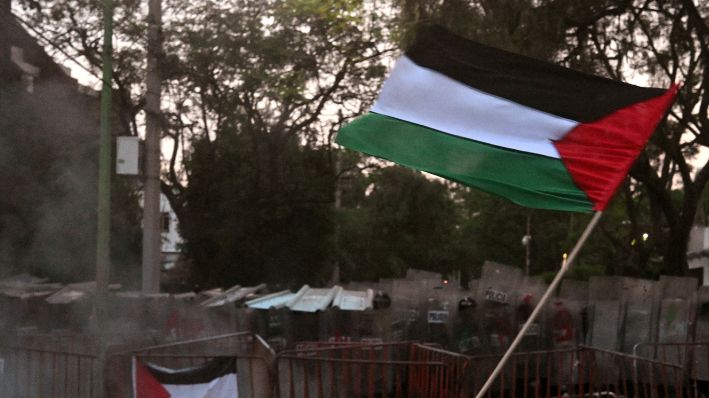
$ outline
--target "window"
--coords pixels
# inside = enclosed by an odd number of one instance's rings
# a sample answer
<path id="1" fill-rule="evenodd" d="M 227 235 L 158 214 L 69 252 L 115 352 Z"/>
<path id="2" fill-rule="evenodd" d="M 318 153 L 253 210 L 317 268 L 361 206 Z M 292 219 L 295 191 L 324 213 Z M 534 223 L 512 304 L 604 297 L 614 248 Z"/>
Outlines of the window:
<path id="1" fill-rule="evenodd" d="M 170 213 L 168 212 L 161 212 L 161 230 L 166 233 L 170 232 Z"/>

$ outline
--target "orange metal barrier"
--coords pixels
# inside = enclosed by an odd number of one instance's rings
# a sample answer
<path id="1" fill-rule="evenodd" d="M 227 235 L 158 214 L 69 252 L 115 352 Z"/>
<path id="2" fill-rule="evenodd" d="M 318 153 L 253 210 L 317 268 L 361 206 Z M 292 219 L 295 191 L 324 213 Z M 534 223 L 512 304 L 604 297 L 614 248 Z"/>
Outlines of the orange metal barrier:
<path id="1" fill-rule="evenodd" d="M 654 359 L 675 364 L 679 366 L 686 366 L 698 361 L 702 363 L 707 363 L 707 356 L 709 356 L 709 342 L 664 343 L 646 343 L 637 343 L 633 348 L 633 355 Z"/>
<path id="2" fill-rule="evenodd" d="M 443 350 L 434 346 L 415 343 L 364 344 L 360 343 L 303 343 L 295 350 L 281 353 L 277 360 L 280 396 L 289 398 L 312 397 L 422 397 L 470 397 L 475 395 L 501 357 L 494 355 L 471 357 Z M 697 385 L 688 382 L 686 368 L 674 364 L 601 349 L 582 346 L 559 350 L 516 353 L 495 381 L 486 397 L 560 398 L 581 397 L 646 397 L 697 396 Z"/>
<path id="3" fill-rule="evenodd" d="M 688 389 L 695 392 L 699 396 L 709 397 L 709 342 L 688 342 L 684 343 L 640 343 L 635 345 L 633 349 L 633 354 L 642 357 L 672 363 L 685 368 L 689 384 Z"/>
<path id="4" fill-rule="evenodd" d="M 18 337 L 6 337 L 0 346 L 0 398 L 133 398 L 132 385 L 131 361 L 134 356 L 168 367 L 181 368 L 213 358 L 226 356 L 236 358 L 240 397 L 269 398 L 275 396 L 276 377 L 273 373 L 275 354 L 259 336 L 252 333 L 233 333 L 229 334 L 136 349 L 126 346 L 111 346 L 102 351 L 93 337 L 83 335 L 59 337 L 42 335 Z"/>
<path id="5" fill-rule="evenodd" d="M 417 362 L 438 363 L 443 365 L 434 368 L 428 367 L 411 369 L 409 381 L 409 397 L 466 397 L 470 395 L 470 362 L 467 356 L 440 349 L 430 345 L 412 344 L 410 351 L 410 359 Z"/>
<path id="6" fill-rule="evenodd" d="M 582 347 L 559 350 L 515 353 L 504 370 L 496 380 L 486 397 L 546 397 L 632 397 L 687 396 L 694 391 L 691 384 L 687 382 L 685 369 L 678 365 L 590 347 Z M 472 376 L 472 392 L 481 387 L 499 359 L 499 356 L 470 357 Z"/>
<path id="7" fill-rule="evenodd" d="M 164 366 L 178 368 L 220 356 L 236 357 L 239 396 L 265 398 L 277 396 L 287 398 L 324 397 L 473 397 L 484 382 L 501 356 L 468 356 L 446 351 L 436 346 L 413 342 L 379 343 L 306 342 L 297 345 L 296 350 L 285 351 L 276 356 L 260 337 L 251 333 L 234 333 L 226 335 L 121 351 L 114 349 L 102 354 L 54 351 L 29 340 L 18 346 L 0 345 L 0 397 L 131 397 L 130 359 L 136 356 Z M 490 397 L 553 398 L 589 397 L 598 398 L 627 397 L 709 397 L 707 379 L 697 378 L 698 371 L 709 372 L 703 361 L 709 361 L 709 343 L 682 344 L 652 344 L 636 351 L 648 350 L 656 359 L 582 346 L 558 350 L 515 353 L 486 396 Z M 663 359 L 681 358 L 681 361 L 667 361 Z"/>
<path id="8" fill-rule="evenodd" d="M 281 352 L 277 359 L 277 370 L 279 377 L 279 385 L 278 390 L 281 397 L 373 397 L 389 396 L 394 397 L 439 397 L 456 396 L 451 386 L 461 379 L 449 373 L 451 366 L 445 351 L 409 342 L 372 344 L 360 343 L 301 343 L 296 350 Z M 460 356 L 461 362 L 466 362 L 465 358 Z"/>
<path id="9" fill-rule="evenodd" d="M 258 335 L 248 332 L 238 332 L 229 334 L 141 348 L 127 351 L 113 352 L 107 356 L 106 369 L 110 369 L 107 379 L 106 396 L 113 398 L 128 398 L 133 396 L 129 388 L 132 382 L 131 361 L 133 357 L 143 359 L 164 367 L 173 368 L 183 368 L 202 363 L 210 359 L 221 357 L 231 357 L 236 359 L 238 387 L 240 396 L 258 398 L 269 398 L 274 396 L 274 387 L 276 378 L 273 372 L 273 359 L 275 355 L 268 345 Z"/>

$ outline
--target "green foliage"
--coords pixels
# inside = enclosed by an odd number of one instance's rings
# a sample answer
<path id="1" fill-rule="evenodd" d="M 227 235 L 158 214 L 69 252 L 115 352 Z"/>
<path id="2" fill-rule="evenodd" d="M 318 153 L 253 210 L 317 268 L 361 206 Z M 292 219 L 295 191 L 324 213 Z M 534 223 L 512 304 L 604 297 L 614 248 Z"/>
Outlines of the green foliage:
<path id="1" fill-rule="evenodd" d="M 686 249 L 689 232 L 695 222 L 703 190 L 709 180 L 709 168 L 695 157 L 698 151 L 708 143 L 709 129 L 707 90 L 709 55 L 709 27 L 706 20 L 707 4 L 678 0 L 673 1 L 619 2 L 600 9 L 590 18 L 576 20 L 567 28 L 573 39 L 567 42 L 565 58 L 571 66 L 583 65 L 597 73 L 619 80 L 637 79 L 659 87 L 667 87 L 670 83 L 684 81 L 684 86 L 665 123 L 660 125 L 647 148 L 632 168 L 628 191 L 632 192 L 632 200 L 625 200 L 627 216 L 634 232 L 633 240 L 639 241 L 641 230 L 648 231 L 650 238 L 641 245 L 634 245 L 636 263 L 654 273 L 683 274 L 687 272 Z"/>
<path id="2" fill-rule="evenodd" d="M 521 0 L 505 1 L 483 0 L 400 0 L 400 41 L 405 43 L 410 39 L 417 23 L 439 23 L 458 33 L 482 42 L 584 71 L 626 81 L 634 79 L 644 85 L 668 86 L 672 82 L 684 81 L 684 88 L 666 123 L 660 125 L 649 146 L 634 166 L 628 179 L 601 224 L 603 243 L 592 247 L 601 251 L 596 254 L 611 274 L 629 272 L 636 275 L 654 276 L 658 273 L 681 274 L 686 272 L 685 249 L 690 228 L 697 221 L 696 212 L 709 177 L 709 164 L 701 164 L 696 158 L 700 148 L 709 145 L 709 100 L 706 96 L 709 58 L 709 26 L 705 17 L 709 9 L 706 4 L 682 0 L 637 2 L 631 1 L 543 1 Z M 562 245 L 563 237 L 557 234 L 548 238 Z M 520 256 L 505 253 L 502 247 L 491 250 L 506 256 Z M 646 232 L 650 238 L 641 239 Z"/>
<path id="3" fill-rule="evenodd" d="M 591 277 L 607 275 L 606 267 L 599 265 L 575 264 L 568 272 L 565 276 L 565 278 L 582 281 L 588 281 Z M 540 275 L 545 283 L 549 284 L 557 274 L 558 270 L 548 271 L 544 272 Z"/>
<path id="4" fill-rule="evenodd" d="M 375 95 L 383 70 L 379 64 L 382 50 L 377 47 L 382 35 L 381 27 L 366 25 L 373 15 L 360 2 L 343 0 L 335 3 L 320 1 L 234 1 L 232 5 L 210 2 L 180 4 L 179 17 L 172 19 L 167 29 L 166 51 L 174 55 L 171 66 L 178 106 L 173 117 L 181 123 L 189 119 L 191 124 L 175 131 L 176 135 L 190 139 L 185 154 L 184 181 L 173 174 L 170 183 L 179 193 L 171 193 L 173 204 L 182 209 L 180 220 L 186 251 L 195 269 L 195 280 L 202 285 L 267 282 L 288 284 L 325 282 L 329 277 L 333 261 L 334 224 L 333 213 L 336 173 L 325 131 L 333 131 L 356 111 L 346 110 L 347 106 L 359 107 Z"/>
<path id="5" fill-rule="evenodd" d="M 250 136 L 221 132 L 215 142 L 196 142 L 186 168 L 192 178 L 183 195 L 190 208 L 186 218 L 181 220 L 181 233 L 188 243 L 185 247 L 186 253 L 198 268 L 194 280 L 201 286 L 222 286 L 233 283 L 254 284 L 265 282 L 293 285 L 321 281 L 330 275 L 325 273 L 331 255 L 333 175 L 327 175 L 328 165 L 327 151 L 292 145 L 279 154 L 268 153 L 266 159 L 250 151 Z M 258 168 L 266 163 L 269 168 Z"/>
<path id="6" fill-rule="evenodd" d="M 521 241 L 530 217 L 532 239 L 529 252 L 533 275 L 557 269 L 563 253 L 570 251 L 590 216 L 523 209 L 501 199 L 378 162 L 372 162 L 358 154 L 332 149 L 332 137 L 340 126 L 365 111 L 376 96 L 389 54 L 411 40 L 416 24 L 437 22 L 460 34 L 494 46 L 620 80 L 638 76 L 664 87 L 671 81 L 685 80 L 685 88 L 667 123 L 661 127 L 608 208 L 598 228 L 579 257 L 575 272 L 582 278 L 601 273 L 655 277 L 659 273 L 683 273 L 687 233 L 693 222 L 707 217 L 696 212 L 709 176 L 709 168 L 691 161 L 709 141 L 706 89 L 707 43 L 706 5 L 680 0 L 646 2 L 574 0 L 401 0 L 381 3 L 358 0 L 274 0 L 168 1 L 164 15 L 164 144 L 173 144 L 163 178 L 163 189 L 178 215 L 197 284 L 212 286 L 267 281 L 286 284 L 326 281 L 332 264 L 340 264 L 345 279 L 371 279 L 401 275 L 408 266 L 446 272 L 458 269 L 473 275 L 485 259 L 523 266 L 527 252 Z M 145 92 L 143 87 L 145 10 L 137 0 L 117 1 L 116 78 L 122 124 L 137 135 Z M 37 6 L 27 11 L 34 25 L 70 53 L 100 68 L 100 3 L 84 0 L 25 2 Z"/>
<path id="7" fill-rule="evenodd" d="M 120 283 L 124 288 L 137 290 L 141 288 L 142 241 L 142 217 L 143 213 L 140 203 L 140 192 L 132 177 L 123 177 L 114 175 L 111 182 L 111 240 L 110 244 L 111 262 L 111 280 Z M 89 279 L 93 278 L 96 264 L 92 263 Z"/>
<path id="8" fill-rule="evenodd" d="M 0 169 L 0 183 L 5 193 L 0 201 L 0 275 L 29 272 L 59 282 L 76 282 L 94 279 L 96 264 L 95 243 L 97 198 L 98 118 L 98 100 L 78 92 L 74 83 L 48 75 L 35 82 L 34 93 L 30 94 L 19 84 L 5 83 L 0 91 Z M 112 186 L 112 261 L 115 280 L 123 283 L 136 281 L 140 262 L 140 211 L 133 184 L 128 181 L 114 179 Z"/>
<path id="9" fill-rule="evenodd" d="M 403 275 L 407 268 L 417 268 L 446 273 L 456 270 L 466 261 L 465 251 L 459 230 L 460 220 L 457 207 L 446 185 L 405 168 L 394 166 L 377 169 L 368 176 L 367 194 L 357 207 L 342 209 L 340 220 L 342 238 L 340 260 L 343 276 L 351 280 L 372 280 L 381 277 L 394 277 Z"/>
<path id="10" fill-rule="evenodd" d="M 579 2 L 561 1 L 509 0 L 505 1 L 491 0 L 446 0 L 442 1 L 420 0 L 399 0 L 401 11 L 400 18 L 401 34 L 406 42 L 413 36 L 415 26 L 419 23 L 437 23 L 452 31 L 490 45 L 546 60 L 554 58 L 557 50 L 565 44 L 564 20 L 569 9 L 573 8 L 576 13 L 586 9 Z"/>
<path id="11" fill-rule="evenodd" d="M 589 219 L 589 215 L 522 208 L 502 198 L 466 188 L 460 188 L 457 192 L 461 205 L 465 210 L 466 217 L 462 228 L 463 233 L 471 242 L 473 260 L 478 263 L 489 260 L 516 266 L 524 267 L 527 255 L 522 239 L 527 233 L 527 220 L 529 217 L 531 239 L 529 246 L 530 274 L 543 274 L 547 271 L 555 272 L 560 266 L 563 254 L 570 251 Z M 612 259 L 620 253 L 602 241 L 602 237 L 596 233 L 590 240 L 587 247 L 582 252 L 576 263 L 582 267 L 586 264 L 600 263 L 605 264 L 605 260 Z"/>
<path id="12" fill-rule="evenodd" d="M 332 212 L 336 173 L 329 145 L 332 133 L 347 120 L 358 113 L 375 97 L 384 70 L 380 56 L 392 50 L 382 46 L 386 35 L 386 15 L 356 0 L 323 1 L 307 0 L 164 1 L 163 6 L 163 53 L 161 68 L 163 78 L 164 146 L 171 144 L 173 150 L 164 173 L 162 190 L 177 213 L 185 242 L 184 249 L 193 270 L 193 283 L 207 286 L 266 281 L 287 284 L 321 281 L 329 277 L 334 226 Z M 115 82 L 118 88 L 122 122 L 138 135 L 145 90 L 143 83 L 146 32 L 145 9 L 135 0 L 116 1 Z M 40 3 L 28 2 L 27 17 L 66 51 L 100 69 L 101 15 L 100 3 L 72 0 Z"/>

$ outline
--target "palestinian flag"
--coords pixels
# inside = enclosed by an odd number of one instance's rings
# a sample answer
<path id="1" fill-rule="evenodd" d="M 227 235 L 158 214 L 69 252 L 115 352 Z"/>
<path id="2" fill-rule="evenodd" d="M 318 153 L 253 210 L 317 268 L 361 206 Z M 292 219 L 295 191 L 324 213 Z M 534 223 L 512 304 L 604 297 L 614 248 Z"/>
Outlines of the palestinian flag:
<path id="1" fill-rule="evenodd" d="M 133 358 L 133 378 L 134 398 L 234 398 L 238 397 L 236 370 L 236 358 L 217 358 L 198 366 L 182 369 L 169 369 L 158 366 Z"/>
<path id="2" fill-rule="evenodd" d="M 668 90 L 640 87 L 572 70 L 476 43 L 450 33 L 439 27 L 428 27 L 420 29 L 411 48 L 397 61 L 371 111 L 341 129 L 336 140 L 340 145 L 505 197 L 520 205 L 537 208 L 573 211 L 603 210 L 672 102 L 677 91 L 674 85 Z"/>

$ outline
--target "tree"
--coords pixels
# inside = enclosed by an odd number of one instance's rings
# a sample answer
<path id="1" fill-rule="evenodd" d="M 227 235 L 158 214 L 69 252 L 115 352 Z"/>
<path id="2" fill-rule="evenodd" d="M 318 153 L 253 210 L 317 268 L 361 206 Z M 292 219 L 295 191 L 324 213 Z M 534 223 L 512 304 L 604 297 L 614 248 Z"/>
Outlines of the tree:
<path id="1" fill-rule="evenodd" d="M 0 181 L 4 194 L 0 202 L 0 273 L 30 273 L 48 278 L 57 282 L 76 282 L 94 279 L 96 266 L 95 242 L 98 177 L 96 172 L 98 160 L 98 99 L 78 90 L 75 82 L 67 76 L 27 38 L 26 51 L 37 54 L 31 61 L 42 68 L 42 74 L 34 81 L 31 93 L 26 89 L 19 76 L 0 66 L 0 148 Z M 131 270 L 137 270 L 140 237 L 139 232 L 140 221 L 134 189 L 128 181 L 113 179 L 112 186 L 114 200 L 112 208 L 112 237 L 111 258 L 116 281 L 130 284 L 136 278 L 130 278 Z"/>
<path id="2" fill-rule="evenodd" d="M 690 229 L 695 222 L 703 191 L 709 179 L 709 163 L 697 156 L 709 142 L 709 72 L 709 7 L 703 3 L 695 4 L 690 0 L 669 1 L 623 1 L 589 16 L 570 20 L 567 58 L 571 64 L 583 64 L 595 71 L 616 79 L 627 80 L 635 75 L 647 79 L 648 83 L 666 87 L 673 82 L 683 82 L 683 87 L 666 123 L 661 126 L 651 141 L 651 145 L 631 169 L 632 183 L 626 185 L 626 194 L 635 198 L 626 202 L 630 221 L 634 222 L 640 210 L 638 205 L 646 201 L 651 223 L 650 238 L 650 253 L 663 259 L 663 271 L 670 273 L 686 273 L 686 247 Z M 641 240 L 645 230 L 636 227 L 634 239 Z"/>
<path id="3" fill-rule="evenodd" d="M 164 162 L 162 190 L 177 213 L 194 269 L 207 276 L 198 278 L 203 285 L 256 281 L 260 256 L 265 264 L 298 262 L 298 273 L 272 272 L 264 279 L 276 278 L 288 283 L 313 275 L 329 261 L 327 239 L 321 235 L 332 228 L 331 211 L 335 183 L 334 160 L 330 150 L 331 134 L 346 120 L 360 111 L 375 96 L 383 70 L 380 57 L 391 50 L 383 45 L 386 30 L 385 13 L 356 0 L 322 1 L 296 0 L 280 1 L 235 0 L 190 2 L 178 0 L 167 5 L 163 15 L 165 95 L 163 128 L 164 146 L 171 145 L 171 156 Z M 97 70 L 100 66 L 100 5 L 94 1 L 76 0 L 29 3 L 33 24 L 69 54 L 86 60 Z M 123 123 L 135 134 L 139 133 L 144 92 L 141 73 L 144 56 L 142 42 L 145 36 L 144 12 L 137 1 L 126 0 L 116 3 L 116 35 L 117 41 L 115 81 Z M 321 243 L 323 251 L 316 256 L 303 240 L 315 231 L 312 244 Z M 280 250 L 265 247 L 265 241 L 272 237 Z M 306 255 L 292 255 L 301 249 Z"/>
<path id="4" fill-rule="evenodd" d="M 184 188 L 184 199 L 189 206 L 181 225 L 182 236 L 187 240 L 186 253 L 196 266 L 194 281 L 202 286 L 219 286 L 225 283 L 259 284 L 263 282 L 293 286 L 305 283 L 323 282 L 328 279 L 332 253 L 331 243 L 333 230 L 332 209 L 334 182 L 327 150 L 301 147 L 295 144 L 281 152 L 278 159 L 271 164 L 280 169 L 267 180 L 268 186 L 264 186 L 257 166 L 262 160 L 251 151 L 251 135 L 221 132 L 213 142 L 195 142 L 191 155 L 186 164 L 186 171 L 191 175 L 190 184 Z"/>
<path id="5" fill-rule="evenodd" d="M 174 83 L 186 91 L 173 95 L 180 111 L 170 115 L 176 128 L 174 138 L 188 138 L 193 146 L 186 154 L 185 181 L 172 166 L 167 176 L 171 201 L 184 215 L 180 220 L 187 239 L 187 251 L 197 267 L 214 266 L 215 253 L 232 255 L 219 269 L 229 266 L 236 268 L 227 280 L 254 282 L 258 279 L 288 283 L 325 280 L 332 261 L 330 244 L 334 227 L 331 215 L 336 175 L 326 132 L 332 131 L 374 94 L 383 69 L 379 64 L 381 28 L 366 20 L 377 16 L 366 11 L 361 3 L 352 1 L 326 2 L 293 1 L 284 2 L 240 1 L 237 7 L 218 6 L 209 2 L 187 6 L 167 29 L 177 46 L 166 50 L 176 55 Z M 227 186 L 239 191 L 229 203 L 233 216 L 231 224 L 213 207 L 210 211 L 214 222 L 206 225 L 198 204 L 211 202 L 220 196 L 213 190 L 202 190 L 205 183 L 218 190 Z M 234 227 L 234 239 L 220 241 L 220 249 L 214 252 L 203 238 L 230 225 Z M 220 48 L 217 57 L 210 49 Z M 229 22 L 235 20 L 241 21 L 237 27 Z M 189 224 L 198 218 L 197 228 Z"/>
<path id="6" fill-rule="evenodd" d="M 662 87 L 680 75 L 686 80 L 684 91 L 668 122 L 660 130 L 607 211 L 597 237 L 589 243 L 596 253 L 585 258 L 589 265 L 604 264 L 607 272 L 646 275 L 658 272 L 680 272 L 684 267 L 684 245 L 709 172 L 705 166 L 693 170 L 693 159 L 706 140 L 706 6 L 696 6 L 688 0 L 666 2 L 617 0 L 608 2 L 559 0 L 401 0 L 394 3 L 400 12 L 354 0 L 322 1 L 297 0 L 277 1 L 238 0 L 203 2 L 174 1 L 167 5 L 164 18 L 165 58 L 164 145 L 172 150 L 165 162 L 162 188 L 176 211 L 187 239 L 185 247 L 200 272 L 216 266 L 215 274 L 199 280 L 203 284 L 256 281 L 250 270 L 261 255 L 269 265 L 314 255 L 307 243 L 300 254 L 265 247 L 263 240 L 272 235 L 279 242 L 300 242 L 304 235 L 315 235 L 322 244 L 315 263 L 301 274 L 326 279 L 328 265 L 336 259 L 352 272 L 357 262 L 345 256 L 355 252 L 350 236 L 369 236 L 383 226 L 368 217 L 399 196 L 364 190 L 377 177 L 392 183 L 392 191 L 405 189 L 395 172 L 371 172 L 382 162 L 365 163 L 362 157 L 331 149 L 332 136 L 343 123 L 362 113 L 375 97 L 384 71 L 382 57 L 393 52 L 393 41 L 404 46 L 418 21 L 439 22 L 456 32 L 482 42 L 593 73 L 628 81 L 632 73 Z M 439 242 L 456 261 L 465 262 L 462 252 L 477 259 L 493 254 L 521 262 L 523 248 L 518 243 L 528 211 L 508 209 L 509 218 L 495 210 L 508 206 L 484 196 L 463 194 L 447 190 L 457 216 L 451 223 L 460 229 L 446 243 Z M 25 0 L 33 25 L 70 55 L 86 60 L 94 68 L 100 67 L 100 10 L 97 2 L 83 0 L 36 2 Z M 145 34 L 144 11 L 136 0 L 121 0 L 117 6 L 116 86 L 122 124 L 136 135 L 141 130 L 143 45 Z M 558 267 L 558 256 L 576 237 L 585 217 L 534 211 L 534 237 L 549 236 L 549 247 L 534 239 L 533 254 L 539 271 Z M 376 253 L 377 258 L 389 258 L 386 274 L 396 274 L 403 266 L 424 266 L 421 260 L 430 254 L 434 268 L 450 269 L 453 260 L 431 253 L 408 257 L 400 237 L 390 234 L 387 249 Z M 343 210 L 332 213 L 337 182 L 346 176 L 354 185 L 343 199 Z M 308 229 L 290 208 L 319 221 Z M 389 221 L 414 228 L 429 216 L 422 214 L 420 220 L 405 222 L 403 218 Z M 482 233 L 486 240 L 475 241 L 459 231 Z M 244 264 L 244 273 L 227 264 L 230 257 Z M 451 210 L 442 205 L 435 209 L 444 219 Z M 380 222 L 397 213 L 382 212 Z M 373 246 L 360 248 L 373 257 Z M 479 211 L 485 216 L 465 218 Z M 362 257 L 362 264 L 374 259 Z"/>
<path id="7" fill-rule="evenodd" d="M 439 181 L 435 181 L 417 172 L 398 166 L 375 169 L 367 178 L 366 194 L 357 206 L 342 209 L 340 225 L 342 229 L 343 242 L 340 255 L 344 278 L 351 280 L 372 280 L 382 277 L 401 277 L 408 268 L 426 269 L 446 274 L 457 270 L 469 259 L 459 231 L 461 221 L 459 209 L 446 185 Z"/>
<path id="8" fill-rule="evenodd" d="M 564 253 L 568 254 L 590 219 L 590 215 L 554 211 L 523 208 L 502 198 L 459 186 L 455 191 L 463 210 L 461 232 L 471 246 L 470 259 L 479 264 L 486 260 L 491 260 L 507 264 L 523 266 L 526 259 L 526 250 L 521 238 L 526 234 L 526 223 L 529 216 L 531 226 L 530 257 L 530 274 L 535 275 L 558 270 Z M 632 242 L 631 224 L 625 222 L 625 211 L 622 201 L 616 200 L 607 208 L 596 233 L 592 234 L 578 257 L 571 276 L 584 279 L 590 274 L 655 276 L 647 270 L 635 267 L 635 246 L 644 247 L 645 242 L 641 241 Z"/>
<path id="9" fill-rule="evenodd" d="M 683 273 L 686 269 L 685 253 L 689 230 L 695 221 L 697 208 L 709 175 L 709 163 L 698 164 L 696 156 L 709 141 L 707 133 L 709 100 L 706 95 L 709 85 L 707 76 L 709 45 L 707 15 L 709 8 L 704 4 L 696 5 L 690 0 L 660 1 L 639 1 L 621 0 L 604 2 L 555 0 L 543 1 L 518 0 L 505 2 L 482 0 L 405 0 L 400 2 L 402 35 L 405 41 L 418 21 L 435 21 L 462 35 L 493 45 L 588 72 L 626 81 L 636 78 L 646 83 L 667 88 L 672 81 L 684 80 L 684 87 L 667 123 L 661 125 L 651 142 L 631 171 L 632 178 L 625 184 L 609 210 L 614 221 L 605 221 L 601 227 L 603 236 L 618 253 L 605 259 L 617 270 L 631 269 L 640 274 L 649 272 Z M 619 212 L 619 202 L 625 209 Z"/>

